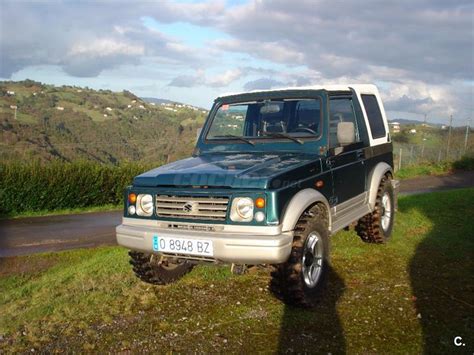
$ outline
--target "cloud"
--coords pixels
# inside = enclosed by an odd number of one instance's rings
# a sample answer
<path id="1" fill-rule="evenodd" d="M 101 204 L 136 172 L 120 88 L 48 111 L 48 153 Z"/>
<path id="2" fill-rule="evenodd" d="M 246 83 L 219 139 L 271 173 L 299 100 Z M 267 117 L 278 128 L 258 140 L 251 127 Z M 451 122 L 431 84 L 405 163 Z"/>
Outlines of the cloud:
<path id="1" fill-rule="evenodd" d="M 173 66 L 173 73 L 168 68 L 166 80 L 175 75 L 168 85 L 183 88 L 200 86 L 225 87 L 243 79 L 245 89 L 329 83 L 356 83 L 373 82 L 379 84 L 389 109 L 420 113 L 426 110 L 444 115 L 449 112 L 465 116 L 472 114 L 474 72 L 473 27 L 474 5 L 471 0 L 411 0 L 390 1 L 366 0 L 337 2 L 326 0 L 300 0 L 295 2 L 283 0 L 251 0 L 243 4 L 230 6 L 227 1 L 178 2 L 160 1 L 156 2 L 140 1 L 131 3 L 97 2 L 21 2 L 4 0 L 0 14 L 0 76 L 5 78 L 22 69 L 37 65 L 60 66 L 69 76 L 94 77 L 106 70 L 127 65 L 155 64 L 162 69 Z M 186 43 L 172 34 L 167 34 L 145 27 L 143 17 L 149 17 L 161 23 L 189 23 L 225 34 L 225 39 L 213 39 L 200 48 L 189 45 L 192 32 Z M 248 63 L 235 65 L 236 53 L 243 53 Z M 218 68 L 222 74 L 212 75 L 203 73 L 215 73 Z"/>
<path id="2" fill-rule="evenodd" d="M 291 48 L 293 46 L 287 41 L 283 40 L 271 42 L 245 41 L 235 39 L 233 40 L 217 40 L 212 43 L 216 48 L 226 51 L 245 53 L 249 53 L 256 56 L 276 62 L 295 65 L 304 63 L 305 57 L 303 53 Z"/>
<path id="3" fill-rule="evenodd" d="M 247 82 L 244 86 L 244 90 L 249 90 L 247 91 L 256 90 L 261 90 L 270 89 L 276 87 L 282 87 L 287 86 L 283 82 L 270 78 L 260 78 L 255 80 Z"/>
<path id="4" fill-rule="evenodd" d="M 232 69 L 226 71 L 223 73 L 207 79 L 205 72 L 202 70 L 198 70 L 195 75 L 180 75 L 172 79 L 168 85 L 168 86 L 181 87 L 209 86 L 212 87 L 224 87 L 228 85 L 241 77 L 242 73 L 241 69 Z"/>
<path id="5" fill-rule="evenodd" d="M 228 70 L 221 74 L 220 74 L 208 79 L 206 83 L 210 86 L 215 87 L 222 87 L 226 86 L 230 84 L 241 77 L 242 76 L 242 72 L 241 70 L 237 68 L 238 69 L 232 69 Z"/>
<path id="6" fill-rule="evenodd" d="M 329 1 L 307 1 L 290 2 L 282 0 L 272 1 L 254 1 L 228 11 L 225 17 L 219 24 L 220 28 L 233 36 L 233 41 L 219 44 L 220 47 L 229 50 L 245 49 L 246 52 L 265 59 L 277 61 L 285 61 L 290 64 L 303 62 L 310 68 L 330 73 L 334 76 L 347 75 L 348 70 L 354 75 L 363 74 L 369 65 L 382 66 L 409 71 L 412 76 L 428 79 L 431 75 L 438 79 L 456 77 L 473 78 L 472 26 L 473 4 L 469 1 L 452 1 L 448 2 L 423 0 L 415 2 L 409 1 L 385 2 L 381 5 L 378 1 L 371 0 L 336 3 Z M 285 49 L 289 55 L 285 59 Z"/>
<path id="7" fill-rule="evenodd" d="M 126 3 L 113 7 L 107 2 L 94 3 L 86 2 L 70 3 L 66 1 L 27 3 L 2 1 L 0 41 L 1 55 L 0 76 L 8 78 L 17 71 L 29 66 L 40 65 L 60 65 L 69 75 L 83 77 L 95 77 L 105 70 L 128 64 L 140 64 L 145 57 L 160 61 L 197 67 L 202 61 L 202 55 L 174 38 L 144 26 L 140 17 L 147 13 L 144 2 L 129 7 Z M 191 6 L 191 8 L 204 11 L 202 6 Z"/>
<path id="8" fill-rule="evenodd" d="M 189 75 L 181 75 L 172 79 L 168 85 L 168 86 L 181 87 L 188 87 L 186 88 L 197 86 L 202 83 L 202 81 L 200 77 L 196 75 L 197 76 Z"/>

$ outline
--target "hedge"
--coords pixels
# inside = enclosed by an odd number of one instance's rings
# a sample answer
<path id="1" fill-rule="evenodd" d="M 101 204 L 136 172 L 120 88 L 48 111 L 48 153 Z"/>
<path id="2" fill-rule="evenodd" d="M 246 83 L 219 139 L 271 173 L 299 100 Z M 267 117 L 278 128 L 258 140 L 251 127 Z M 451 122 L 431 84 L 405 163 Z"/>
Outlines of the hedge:
<path id="1" fill-rule="evenodd" d="M 45 164 L 37 162 L 29 163 L 22 162 L 12 163 L 0 163 L 0 215 L 11 215 L 23 212 L 65 209 L 98 206 L 110 204 L 120 204 L 123 199 L 123 189 L 132 182 L 133 177 L 153 167 L 151 164 L 129 163 L 118 166 L 103 165 L 91 162 L 79 162 L 68 163 L 56 161 Z"/>

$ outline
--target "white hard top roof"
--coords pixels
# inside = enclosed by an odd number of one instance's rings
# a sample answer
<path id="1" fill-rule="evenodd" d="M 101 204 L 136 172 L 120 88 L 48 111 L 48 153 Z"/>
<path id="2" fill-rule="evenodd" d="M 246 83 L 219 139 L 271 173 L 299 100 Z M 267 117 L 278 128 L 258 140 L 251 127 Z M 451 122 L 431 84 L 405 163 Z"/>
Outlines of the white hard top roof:
<path id="1" fill-rule="evenodd" d="M 315 90 L 338 91 L 350 91 L 350 87 L 359 93 L 365 93 L 378 94 L 378 90 L 376 86 L 372 84 L 347 84 L 345 85 L 324 85 L 310 86 L 294 87 L 278 88 L 262 90 L 256 90 L 248 91 L 233 93 L 225 93 L 218 96 L 221 97 L 239 95 L 251 93 L 260 93 L 280 91 L 299 90 Z"/>

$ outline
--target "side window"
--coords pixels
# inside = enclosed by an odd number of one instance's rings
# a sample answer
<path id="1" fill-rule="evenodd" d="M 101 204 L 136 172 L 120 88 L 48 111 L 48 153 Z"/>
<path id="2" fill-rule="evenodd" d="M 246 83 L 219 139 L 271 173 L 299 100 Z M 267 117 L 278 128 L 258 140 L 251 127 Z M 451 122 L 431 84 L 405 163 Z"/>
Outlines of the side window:
<path id="1" fill-rule="evenodd" d="M 365 94 L 361 95 L 368 119 L 371 131 L 372 137 L 374 139 L 378 138 L 385 137 L 386 133 L 384 124 L 380 109 L 375 95 L 370 95 Z"/>
<path id="2" fill-rule="evenodd" d="M 360 141 L 357 122 L 356 119 L 352 102 L 352 99 L 348 98 L 330 98 L 329 125 L 329 144 L 330 148 L 338 147 L 340 145 L 337 139 L 337 129 L 338 123 L 343 122 L 353 122 L 355 129 L 355 140 L 356 142 Z"/>

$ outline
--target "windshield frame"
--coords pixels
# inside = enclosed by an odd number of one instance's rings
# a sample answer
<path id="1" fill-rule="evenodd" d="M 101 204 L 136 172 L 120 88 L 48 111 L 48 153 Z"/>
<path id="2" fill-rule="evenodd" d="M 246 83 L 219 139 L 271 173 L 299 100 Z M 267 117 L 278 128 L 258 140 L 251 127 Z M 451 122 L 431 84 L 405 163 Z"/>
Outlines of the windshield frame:
<path id="1" fill-rule="evenodd" d="M 241 105 L 276 101 L 278 102 L 307 100 L 319 100 L 320 107 L 319 122 L 319 126 L 320 128 L 317 136 L 301 135 L 295 134 L 290 137 L 296 138 L 304 142 L 308 141 L 315 142 L 319 141 L 324 136 L 325 128 L 323 117 L 324 117 L 323 106 L 324 101 L 321 96 L 316 94 L 311 96 L 307 95 L 284 97 L 266 97 L 256 98 L 252 100 L 244 100 L 240 101 L 223 99 L 215 102 L 215 104 L 210 113 L 203 132 L 202 131 L 203 143 L 210 144 L 234 144 L 240 139 L 236 138 L 208 138 L 209 132 L 213 124 L 219 110 L 224 105 Z M 299 144 L 285 137 L 259 136 L 239 136 L 255 143 L 270 143 L 274 142 L 294 144 Z M 241 142 L 239 143 L 246 144 Z"/>

